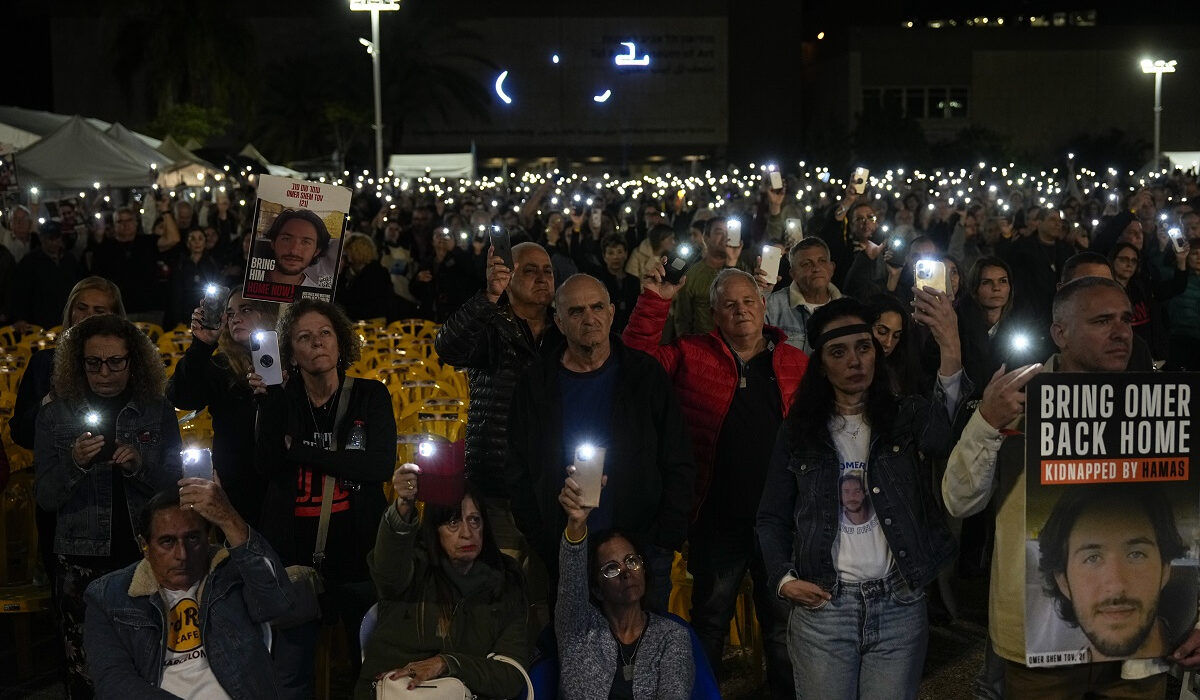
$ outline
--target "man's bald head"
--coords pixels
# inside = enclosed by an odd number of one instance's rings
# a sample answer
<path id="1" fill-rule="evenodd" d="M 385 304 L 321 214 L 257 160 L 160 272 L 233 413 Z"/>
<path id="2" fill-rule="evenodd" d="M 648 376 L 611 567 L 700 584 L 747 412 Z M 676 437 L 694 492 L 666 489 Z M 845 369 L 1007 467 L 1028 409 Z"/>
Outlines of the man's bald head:
<path id="1" fill-rule="evenodd" d="M 606 303 L 611 303 L 611 298 L 607 288 L 599 279 L 583 273 L 577 273 L 567 278 L 558 288 L 555 293 L 554 299 L 556 311 L 563 308 L 564 300 L 573 295 L 578 291 L 594 289 L 600 293 Z"/>
<path id="2" fill-rule="evenodd" d="M 514 245 L 512 248 L 513 261 L 515 266 L 519 267 L 527 256 L 545 257 L 549 262 L 549 255 L 545 249 L 540 245 L 534 242 L 527 241 Z"/>

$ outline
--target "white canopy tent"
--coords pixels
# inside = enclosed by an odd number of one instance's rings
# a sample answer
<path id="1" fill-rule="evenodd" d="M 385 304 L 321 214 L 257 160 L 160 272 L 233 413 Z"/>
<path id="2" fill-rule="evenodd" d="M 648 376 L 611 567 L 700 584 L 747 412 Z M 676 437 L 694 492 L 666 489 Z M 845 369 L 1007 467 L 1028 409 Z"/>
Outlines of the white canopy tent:
<path id="1" fill-rule="evenodd" d="M 143 159 L 148 167 L 154 167 L 160 172 L 171 167 L 172 161 L 162 153 L 119 123 L 113 123 L 105 132 L 108 136 L 116 141 L 132 153 Z"/>
<path id="2" fill-rule="evenodd" d="M 168 169 L 160 173 L 158 180 L 159 185 L 164 187 L 187 186 L 202 186 L 206 178 L 221 171 L 212 164 L 200 158 L 184 147 L 168 135 L 160 144 L 156 150 L 168 159 L 171 163 Z"/>
<path id="3" fill-rule="evenodd" d="M 75 116 L 70 118 L 57 129 L 16 154 L 15 163 L 23 181 L 49 190 L 87 188 L 98 182 L 103 186 L 118 187 L 147 186 L 156 179 L 148 163 L 82 117 Z"/>
<path id="4" fill-rule="evenodd" d="M 252 143 L 247 143 L 238 155 L 246 157 L 256 161 L 266 168 L 271 175 L 301 179 L 304 179 L 304 174 L 288 167 L 274 164 L 269 161 Z"/>
<path id="5" fill-rule="evenodd" d="M 1178 151 L 1172 152 L 1168 151 L 1163 153 L 1170 163 L 1172 169 L 1177 168 L 1184 170 L 1193 169 L 1200 171 L 1200 151 Z"/>
<path id="6" fill-rule="evenodd" d="M 398 177 L 418 177 L 422 176 L 475 179 L 475 161 L 473 152 L 465 153 L 415 154 L 390 154 L 386 169 Z"/>

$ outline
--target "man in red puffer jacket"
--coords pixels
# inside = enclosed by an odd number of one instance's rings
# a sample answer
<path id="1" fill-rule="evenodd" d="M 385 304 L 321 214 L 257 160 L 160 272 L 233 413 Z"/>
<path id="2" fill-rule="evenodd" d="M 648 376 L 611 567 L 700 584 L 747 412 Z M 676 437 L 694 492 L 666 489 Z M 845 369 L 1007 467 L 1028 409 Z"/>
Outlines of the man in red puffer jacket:
<path id="1" fill-rule="evenodd" d="M 692 439 L 697 470 L 694 520 L 689 533 L 688 568 L 694 579 L 691 620 L 713 668 L 719 670 L 723 644 L 742 580 L 748 568 L 754 581 L 755 606 L 763 633 L 772 698 L 792 698 L 794 684 L 786 647 L 787 609 L 768 583 L 754 532 L 755 518 L 777 432 L 809 361 L 802 351 L 785 343 L 786 335 L 777 328 L 764 325 L 765 301 L 755 278 L 733 267 L 720 272 L 709 290 L 715 329 L 707 334 L 687 335 L 667 345 L 659 345 L 672 298 L 683 285 L 667 282 L 660 262 L 643 279 L 643 290 L 622 337 L 627 346 L 652 354 L 663 366 L 674 383 Z"/>

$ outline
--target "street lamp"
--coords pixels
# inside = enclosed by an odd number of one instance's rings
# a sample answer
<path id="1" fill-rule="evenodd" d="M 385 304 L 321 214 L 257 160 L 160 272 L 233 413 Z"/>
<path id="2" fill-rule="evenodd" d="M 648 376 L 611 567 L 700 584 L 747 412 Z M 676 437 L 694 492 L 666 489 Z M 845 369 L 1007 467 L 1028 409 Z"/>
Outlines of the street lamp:
<path id="1" fill-rule="evenodd" d="M 1155 73 L 1154 118 L 1154 161 L 1155 169 L 1159 168 L 1161 155 L 1160 144 L 1160 125 L 1162 108 L 1161 99 L 1161 94 L 1163 74 L 1176 72 L 1176 60 L 1150 59 L 1145 57 L 1140 63 L 1142 71 L 1147 74 Z"/>
<path id="2" fill-rule="evenodd" d="M 374 98 L 374 114 L 376 179 L 382 178 L 384 174 L 383 164 L 382 115 L 380 64 L 381 56 L 379 30 L 379 12 L 399 10 L 399 0 L 350 0 L 350 10 L 355 11 L 370 11 L 371 17 L 372 39 L 369 41 L 360 37 L 359 42 L 365 47 L 372 58 Z"/>

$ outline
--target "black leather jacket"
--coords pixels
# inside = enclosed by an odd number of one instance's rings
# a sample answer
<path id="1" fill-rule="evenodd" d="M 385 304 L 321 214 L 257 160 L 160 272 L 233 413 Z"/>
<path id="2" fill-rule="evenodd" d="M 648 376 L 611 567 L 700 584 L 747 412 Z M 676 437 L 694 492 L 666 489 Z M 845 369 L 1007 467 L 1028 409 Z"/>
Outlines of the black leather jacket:
<path id="1" fill-rule="evenodd" d="M 467 369 L 470 391 L 465 447 L 466 474 L 486 497 L 509 498 L 505 475 L 508 416 L 518 375 L 537 359 L 542 347 L 553 348 L 563 341 L 548 309 L 545 329 L 540 339 L 535 339 L 526 323 L 517 317 L 508 305 L 497 305 L 488 300 L 485 292 L 479 292 L 455 311 L 441 327 L 435 340 L 435 348 L 442 361 L 456 367 Z"/>

